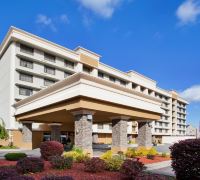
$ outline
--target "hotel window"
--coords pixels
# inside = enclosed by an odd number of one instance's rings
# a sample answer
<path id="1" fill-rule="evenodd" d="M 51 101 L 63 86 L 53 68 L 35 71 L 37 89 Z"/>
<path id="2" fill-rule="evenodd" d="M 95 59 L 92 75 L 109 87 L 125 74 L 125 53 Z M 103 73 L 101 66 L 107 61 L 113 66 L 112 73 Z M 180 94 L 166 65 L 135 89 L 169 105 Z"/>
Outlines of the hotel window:
<path id="1" fill-rule="evenodd" d="M 153 91 L 152 90 L 148 90 L 148 94 L 151 95 Z"/>
<path id="2" fill-rule="evenodd" d="M 20 59 L 20 66 L 28 68 L 33 69 L 33 62 L 28 61 L 23 59 Z"/>
<path id="3" fill-rule="evenodd" d="M 115 77 L 111 76 L 109 76 L 109 80 L 112 82 L 115 82 L 116 81 Z"/>
<path id="4" fill-rule="evenodd" d="M 104 78 L 104 73 L 100 72 L 98 72 L 98 77 L 103 78 Z"/>
<path id="5" fill-rule="evenodd" d="M 44 59 L 50 61 L 50 62 L 54 62 L 55 64 L 55 61 L 56 57 L 50 54 L 46 53 L 44 53 Z"/>
<path id="6" fill-rule="evenodd" d="M 50 74 L 55 75 L 55 68 L 50 67 L 46 66 L 44 66 L 44 72 Z"/>
<path id="7" fill-rule="evenodd" d="M 99 129 L 103 129 L 103 124 L 98 124 L 97 127 Z"/>
<path id="8" fill-rule="evenodd" d="M 20 51 L 26 53 L 33 55 L 32 54 L 34 53 L 34 49 L 33 48 L 26 45 L 20 44 Z"/>
<path id="9" fill-rule="evenodd" d="M 32 89 L 19 87 L 19 94 L 25 96 L 31 96 L 33 94 L 33 90 Z"/>
<path id="10" fill-rule="evenodd" d="M 64 72 L 64 78 L 66 78 L 72 75 L 72 73 L 66 72 Z"/>
<path id="11" fill-rule="evenodd" d="M 44 79 L 44 84 L 45 86 L 49 86 L 55 83 L 55 81 L 46 79 Z"/>
<path id="12" fill-rule="evenodd" d="M 126 86 L 127 83 L 125 82 L 127 81 L 121 80 L 120 81 L 120 85 L 125 86 Z"/>
<path id="13" fill-rule="evenodd" d="M 29 82 L 32 83 L 33 81 L 33 76 L 31 75 L 20 73 L 19 78 L 21 81 Z"/>
<path id="14" fill-rule="evenodd" d="M 141 88 L 141 92 L 144 92 L 146 88 L 141 86 L 140 90 Z"/>
<path id="15" fill-rule="evenodd" d="M 112 124 L 109 124 L 109 130 L 112 130 Z"/>
<path id="16" fill-rule="evenodd" d="M 83 65 L 83 72 L 90 74 L 92 70 L 90 67 Z"/>
<path id="17" fill-rule="evenodd" d="M 134 83 L 132 83 L 132 89 L 136 89 L 138 85 Z"/>
<path id="18" fill-rule="evenodd" d="M 159 133 L 162 133 L 162 129 L 159 129 Z"/>
<path id="19" fill-rule="evenodd" d="M 75 64 L 74 63 L 74 62 L 69 61 L 65 60 L 65 66 L 69 68 L 74 69 Z"/>

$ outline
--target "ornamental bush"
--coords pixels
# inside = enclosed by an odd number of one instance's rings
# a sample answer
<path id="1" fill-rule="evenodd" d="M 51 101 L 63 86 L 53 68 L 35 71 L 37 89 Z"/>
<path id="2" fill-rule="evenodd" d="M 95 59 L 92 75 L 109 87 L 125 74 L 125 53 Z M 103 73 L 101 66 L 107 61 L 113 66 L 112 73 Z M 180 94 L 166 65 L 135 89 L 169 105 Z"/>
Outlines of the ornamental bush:
<path id="1" fill-rule="evenodd" d="M 117 155 L 115 155 L 110 158 L 108 158 L 104 160 L 106 164 L 106 169 L 110 171 L 118 171 L 119 170 L 121 166 L 124 161 L 124 160 L 121 156 Z"/>
<path id="2" fill-rule="evenodd" d="M 138 147 L 136 150 L 137 157 L 138 156 L 147 156 L 147 155 L 149 152 L 149 150 L 145 147 Z"/>
<path id="3" fill-rule="evenodd" d="M 131 158 L 135 158 L 137 155 L 136 150 L 133 148 L 128 148 L 125 155 L 127 156 L 125 157 Z"/>
<path id="4" fill-rule="evenodd" d="M 139 162 L 139 161 L 138 157 L 137 159 L 129 159 L 125 160 L 120 169 L 120 172 L 130 177 L 131 178 L 135 179 L 135 177 L 139 176 L 145 168 L 143 163 Z"/>
<path id="5" fill-rule="evenodd" d="M 33 173 L 40 172 L 44 170 L 44 161 L 42 159 L 33 157 L 28 157 L 21 159 L 17 162 L 16 167 L 16 168 L 18 172 L 24 174 L 29 173 Z"/>
<path id="6" fill-rule="evenodd" d="M 18 174 L 16 170 L 17 169 L 15 169 L 12 167 L 13 168 L 9 167 L 0 167 L 0 178 L 1 180 L 5 180 L 7 178 L 14 177 L 18 176 Z"/>
<path id="7" fill-rule="evenodd" d="M 105 162 L 101 159 L 96 157 L 90 159 L 86 161 L 85 160 L 84 166 L 85 164 L 85 171 L 95 173 L 104 171 L 106 166 Z"/>
<path id="8" fill-rule="evenodd" d="M 53 168 L 58 169 L 71 169 L 71 168 L 73 164 L 73 158 L 71 157 L 67 157 L 65 158 L 61 156 L 54 156 L 50 157 L 50 162 L 53 167 Z"/>
<path id="9" fill-rule="evenodd" d="M 175 172 L 176 176 L 176 178 L 179 180 L 194 179 L 200 179 L 200 139 L 189 139 L 187 140 L 181 141 L 178 143 L 176 143 L 170 147 L 171 152 L 172 166 Z"/>
<path id="10" fill-rule="evenodd" d="M 153 147 L 148 151 L 148 155 L 156 156 L 158 154 L 157 150 Z"/>
<path id="11" fill-rule="evenodd" d="M 40 179 L 42 180 L 72 180 L 74 179 L 70 176 L 46 176 L 42 178 Z"/>
<path id="12" fill-rule="evenodd" d="M 45 160 L 50 160 L 48 159 L 52 156 L 57 156 L 55 155 L 61 156 L 63 154 L 64 150 L 64 148 L 62 144 L 56 141 L 46 141 L 42 143 L 40 147 L 41 157 Z"/>
<path id="13" fill-rule="evenodd" d="M 113 154 L 111 150 L 107 151 L 106 152 L 102 154 L 100 158 L 104 160 L 106 160 L 112 158 Z"/>
<path id="14" fill-rule="evenodd" d="M 78 163 L 82 163 L 89 159 L 89 155 L 85 154 L 82 149 L 78 148 L 73 148 L 72 151 L 67 152 L 63 153 L 63 157 L 65 158 L 69 157 L 73 158 L 73 161 Z"/>
<path id="15" fill-rule="evenodd" d="M 11 161 L 18 161 L 19 159 L 27 157 L 28 156 L 24 153 L 8 153 L 5 155 L 5 159 Z"/>

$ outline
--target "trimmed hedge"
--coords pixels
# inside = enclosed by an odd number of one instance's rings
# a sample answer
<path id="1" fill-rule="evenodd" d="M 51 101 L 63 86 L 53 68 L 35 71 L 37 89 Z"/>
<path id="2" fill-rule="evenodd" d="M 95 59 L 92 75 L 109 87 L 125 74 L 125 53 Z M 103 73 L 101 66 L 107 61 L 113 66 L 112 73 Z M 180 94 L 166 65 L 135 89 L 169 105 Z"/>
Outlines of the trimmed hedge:
<path id="1" fill-rule="evenodd" d="M 44 161 L 42 159 L 33 157 L 28 157 L 24 158 L 18 161 L 16 165 L 16 168 L 18 172 L 24 174 L 29 173 L 33 173 L 40 172 L 44 170 Z"/>
<path id="2" fill-rule="evenodd" d="M 188 140 L 181 141 L 178 143 L 176 143 L 170 147 L 171 153 L 172 162 L 172 166 L 175 172 L 176 176 L 176 178 L 179 180 L 194 179 L 200 179 L 200 139 L 190 139 Z"/>
<path id="3" fill-rule="evenodd" d="M 45 160 L 49 160 L 50 157 L 55 156 L 61 156 L 64 151 L 64 148 L 62 144 L 56 141 L 45 141 L 47 142 L 43 142 L 40 147 L 41 157 Z"/>
<path id="4" fill-rule="evenodd" d="M 17 161 L 23 158 L 27 157 L 28 156 L 24 153 L 8 153 L 4 156 L 6 160 L 13 161 Z"/>

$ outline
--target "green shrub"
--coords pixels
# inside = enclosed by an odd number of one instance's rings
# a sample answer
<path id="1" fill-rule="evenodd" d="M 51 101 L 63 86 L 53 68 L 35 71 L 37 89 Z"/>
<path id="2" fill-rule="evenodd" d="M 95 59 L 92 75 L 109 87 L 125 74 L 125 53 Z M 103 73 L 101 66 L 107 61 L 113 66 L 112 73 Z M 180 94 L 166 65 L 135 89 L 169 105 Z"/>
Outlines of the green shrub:
<path id="1" fill-rule="evenodd" d="M 100 158 L 104 160 L 106 160 L 112 158 L 113 154 L 111 150 L 107 151 L 106 152 L 102 154 Z"/>
<path id="2" fill-rule="evenodd" d="M 161 157 L 168 157 L 167 153 L 163 153 L 162 152 Z"/>
<path id="3" fill-rule="evenodd" d="M 27 157 L 28 156 L 24 153 L 8 153 L 5 155 L 5 159 L 11 161 L 17 161 L 23 158 Z"/>
<path id="4" fill-rule="evenodd" d="M 149 155 L 153 155 L 154 156 L 158 154 L 157 150 L 156 149 L 152 147 L 149 151 L 148 154 Z"/>
<path id="5" fill-rule="evenodd" d="M 121 166 L 124 161 L 124 159 L 122 159 L 119 155 L 115 155 L 110 158 L 108 158 L 104 160 L 106 164 L 106 169 L 110 171 L 118 171 L 119 170 Z"/>
<path id="6" fill-rule="evenodd" d="M 133 158 L 137 156 L 136 150 L 133 148 L 128 148 L 125 154 L 127 156 L 125 157 L 132 158 Z"/>
<path id="7" fill-rule="evenodd" d="M 63 157 L 65 158 L 70 157 L 72 158 L 74 162 L 79 162 L 77 163 L 85 162 L 88 158 L 89 160 L 89 156 L 83 152 L 83 150 L 79 148 L 73 148 L 72 151 L 67 152 L 63 153 Z"/>
<path id="8" fill-rule="evenodd" d="M 138 156 L 147 156 L 147 155 L 149 152 L 149 150 L 145 147 L 138 147 L 136 150 L 137 157 Z"/>
<path id="9" fill-rule="evenodd" d="M 65 158 L 61 156 L 55 155 L 57 156 L 54 156 L 50 157 L 50 162 L 53 167 L 53 168 L 58 169 L 71 169 L 71 168 L 73 164 L 73 158 L 71 157 L 67 157 Z"/>

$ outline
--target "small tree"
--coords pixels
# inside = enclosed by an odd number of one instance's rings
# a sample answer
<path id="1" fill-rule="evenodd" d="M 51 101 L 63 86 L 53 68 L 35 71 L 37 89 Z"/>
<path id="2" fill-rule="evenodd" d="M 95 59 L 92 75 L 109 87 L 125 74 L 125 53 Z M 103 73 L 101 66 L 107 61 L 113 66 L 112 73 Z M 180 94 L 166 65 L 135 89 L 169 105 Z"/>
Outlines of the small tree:
<path id="1" fill-rule="evenodd" d="M 6 130 L 4 121 L 0 118 L 0 139 L 5 140 L 7 140 L 9 137 L 8 131 Z"/>

